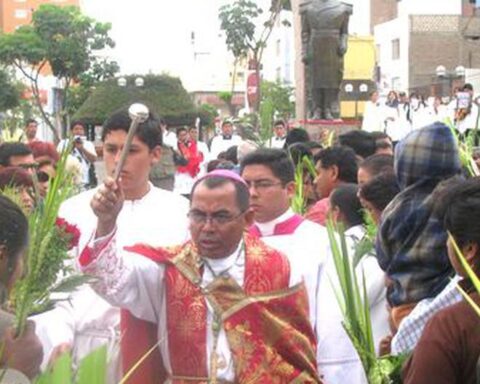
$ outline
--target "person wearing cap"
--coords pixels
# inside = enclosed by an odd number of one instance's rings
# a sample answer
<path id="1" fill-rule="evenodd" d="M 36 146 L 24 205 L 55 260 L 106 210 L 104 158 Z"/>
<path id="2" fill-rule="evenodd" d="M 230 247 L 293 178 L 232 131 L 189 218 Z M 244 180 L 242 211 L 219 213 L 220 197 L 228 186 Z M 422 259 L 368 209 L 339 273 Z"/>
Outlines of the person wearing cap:
<path id="1" fill-rule="evenodd" d="M 210 147 L 211 159 L 217 159 L 218 155 L 223 152 L 228 150 L 231 146 L 238 146 L 242 141 L 241 137 L 233 133 L 233 126 L 232 122 L 226 120 L 222 122 L 221 130 L 221 134 L 216 136 L 212 139 Z"/>
<path id="2" fill-rule="evenodd" d="M 254 211 L 250 209 L 248 185 L 235 172 L 217 169 L 197 180 L 192 189 L 189 215 L 190 241 L 173 248 L 154 248 L 148 245 L 136 245 L 122 249 L 116 245 L 118 213 L 122 210 L 124 195 L 122 184 L 109 178 L 93 197 L 92 207 L 98 218 L 95 236 L 79 257 L 79 263 L 85 273 L 95 276 L 94 289 L 113 304 L 129 310 L 133 315 L 125 328 L 123 356 L 138 359 L 158 343 L 162 362 L 140 367 L 143 376 L 135 384 L 167 382 L 252 383 L 288 382 L 317 383 L 321 382 L 317 372 L 315 354 L 315 339 L 308 315 L 308 299 L 301 272 L 283 254 L 268 247 L 260 240 L 245 231 L 253 222 Z"/>
<path id="3" fill-rule="evenodd" d="M 161 155 L 161 133 L 158 120 L 151 114 L 146 121 L 138 126 L 131 147 L 121 174 L 121 178 L 125 200 L 117 221 L 117 245 L 121 247 L 140 242 L 144 242 L 157 246 L 171 246 L 185 241 L 188 237 L 188 200 L 171 192 L 154 187 L 149 181 L 149 175 L 152 165 L 157 163 Z M 104 300 L 87 285 L 71 294 L 68 300 L 60 302 L 54 309 L 35 318 L 37 333 L 42 341 L 45 353 L 43 367 L 62 350 L 72 348 L 75 363 L 100 346 L 107 344 L 109 357 L 109 384 L 118 383 L 122 371 L 127 372 L 131 367 L 121 364 L 117 346 L 123 340 L 120 329 L 121 311 Z M 121 110 L 110 116 L 104 124 L 102 135 L 103 145 L 103 158 L 107 175 L 112 177 L 124 146 L 131 121 L 127 110 Z M 96 225 L 96 217 L 89 204 L 98 188 L 83 192 L 65 201 L 60 207 L 59 216 L 76 226 L 80 231 L 79 249 L 83 249 L 94 232 Z M 78 257 L 78 249 L 74 249 L 72 257 Z"/>

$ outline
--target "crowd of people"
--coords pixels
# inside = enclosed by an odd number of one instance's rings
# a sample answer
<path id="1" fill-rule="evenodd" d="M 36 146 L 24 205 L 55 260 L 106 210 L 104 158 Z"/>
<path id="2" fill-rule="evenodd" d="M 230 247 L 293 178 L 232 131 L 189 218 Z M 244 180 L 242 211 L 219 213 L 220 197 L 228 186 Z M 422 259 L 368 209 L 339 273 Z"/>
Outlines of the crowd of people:
<path id="1" fill-rule="evenodd" d="M 450 119 L 460 134 L 466 134 L 480 126 L 480 99 L 475 97 L 473 86 L 468 83 L 461 87 L 456 87 L 451 98 L 447 100 L 438 96 L 427 99 L 423 96 L 414 92 L 409 95 L 403 92 L 390 91 L 384 100 L 380 100 L 379 91 L 371 91 L 370 100 L 366 103 L 362 125 L 362 129 L 371 132 L 386 132 L 394 142 L 401 140 L 410 132 L 435 122 Z"/>
<path id="2" fill-rule="evenodd" d="M 0 325 L 5 345 L 0 361 L 3 366 L 32 378 L 53 363 L 64 351 L 71 351 L 75 364 L 101 345 L 107 345 L 109 360 L 108 383 L 116 383 L 153 347 L 153 351 L 127 382 L 137 384 L 168 382 L 260 383 L 289 382 L 339 384 L 368 383 L 362 362 L 343 325 L 343 314 L 338 299 L 339 283 L 326 226 L 328 220 L 344 228 L 348 254 L 358 276 L 363 276 L 377 356 L 411 354 L 402 371 L 404 383 L 476 383 L 480 352 L 480 318 L 455 288 L 458 282 L 478 305 L 480 300 L 454 250 L 454 239 L 475 273 L 479 269 L 480 229 L 480 179 L 467 176 L 460 161 L 457 138 L 440 116 L 419 117 L 423 104 L 415 95 L 398 97 L 392 93 L 388 98 L 388 112 L 379 119 L 380 109 L 367 110 L 362 130 L 341 133 L 330 147 L 311 140 L 307 132 L 279 120 L 274 123 L 273 136 L 262 146 L 238 136 L 233 123 L 225 120 L 219 133 L 207 144 L 199 140 L 197 127 L 172 129 L 152 114 L 137 129 L 119 180 L 112 179 L 126 141 L 131 121 L 126 109 L 116 112 L 103 124 L 102 141 L 106 179 L 97 187 L 93 165 L 97 158 L 94 145 L 85 138 L 85 127 L 80 121 L 72 124 L 70 137 L 57 146 L 36 139 L 36 121 L 27 121 L 24 140 L 0 144 L 0 190 L 15 188 L 23 210 L 6 197 L 0 196 L 0 282 L 6 297 L 22 270 L 21 259 L 29 241 L 26 215 L 37 207 L 48 190 L 61 150 L 70 149 L 70 167 L 77 172 L 78 193 L 61 204 L 59 215 L 80 230 L 80 241 L 70 256 L 79 272 L 96 277 L 50 310 L 32 317 L 26 332 L 19 338 L 11 333 L 11 315 L 0 311 Z M 159 188 L 151 182 L 152 171 L 164 156 L 171 156 L 175 169 L 172 191 Z M 366 236 L 369 219 L 378 228 L 373 248 L 357 258 L 356 247 Z M 305 211 L 295 213 L 290 205 L 300 182 Z M 296 172 L 305 159 L 315 166 L 315 176 L 306 169 L 299 181 Z M 476 110 L 472 105 L 461 121 L 457 110 L 454 122 L 461 122 Z M 398 128 L 400 120 L 408 121 L 408 129 Z M 374 94 L 370 108 L 377 108 Z"/>

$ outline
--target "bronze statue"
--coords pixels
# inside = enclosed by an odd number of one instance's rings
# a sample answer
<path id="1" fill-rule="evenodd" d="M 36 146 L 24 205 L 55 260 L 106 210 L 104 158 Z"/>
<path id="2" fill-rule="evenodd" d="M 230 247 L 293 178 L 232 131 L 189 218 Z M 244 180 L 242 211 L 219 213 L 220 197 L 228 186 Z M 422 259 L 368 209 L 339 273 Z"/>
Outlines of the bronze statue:
<path id="1" fill-rule="evenodd" d="M 318 119 L 334 119 L 340 117 L 339 91 L 343 77 L 344 56 L 347 50 L 349 16 L 352 14 L 352 6 L 336 0 L 308 0 L 301 4 L 300 9 L 302 20 L 302 58 L 306 68 L 306 79 L 308 94 L 308 104 L 309 118 Z"/>

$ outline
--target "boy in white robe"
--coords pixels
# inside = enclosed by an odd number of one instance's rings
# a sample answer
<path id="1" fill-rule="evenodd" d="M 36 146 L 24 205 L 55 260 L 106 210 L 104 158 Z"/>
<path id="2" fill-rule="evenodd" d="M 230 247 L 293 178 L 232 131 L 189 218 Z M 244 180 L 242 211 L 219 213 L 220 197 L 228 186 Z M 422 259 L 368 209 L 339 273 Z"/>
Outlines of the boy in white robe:
<path id="1" fill-rule="evenodd" d="M 161 134 L 158 121 L 151 115 L 148 120 L 139 126 L 120 177 L 125 192 L 126 200 L 117 222 L 117 245 L 121 247 L 146 242 L 160 246 L 168 246 L 177 244 L 186 240 L 188 236 L 188 226 L 187 222 L 188 202 L 185 198 L 155 187 L 147 180 L 152 165 L 160 159 Z M 54 310 L 36 317 L 36 331 L 44 346 L 44 367 L 48 361 L 53 351 L 58 347 L 67 344 L 73 349 L 75 362 L 102 345 L 107 344 L 110 353 L 109 382 L 114 383 L 118 382 L 120 361 L 116 352 L 120 336 L 119 326 L 120 320 L 120 310 L 110 305 L 85 285 L 72 295 L 71 300 L 58 305 Z M 78 227 L 81 233 L 78 249 L 83 249 L 94 232 L 96 225 L 96 218 L 89 204 L 97 189 L 84 192 L 68 200 L 61 206 L 60 216 Z M 120 157 L 131 121 L 127 111 L 120 111 L 111 116 L 104 126 L 102 137 L 104 148 L 104 160 L 107 174 L 112 175 Z"/>

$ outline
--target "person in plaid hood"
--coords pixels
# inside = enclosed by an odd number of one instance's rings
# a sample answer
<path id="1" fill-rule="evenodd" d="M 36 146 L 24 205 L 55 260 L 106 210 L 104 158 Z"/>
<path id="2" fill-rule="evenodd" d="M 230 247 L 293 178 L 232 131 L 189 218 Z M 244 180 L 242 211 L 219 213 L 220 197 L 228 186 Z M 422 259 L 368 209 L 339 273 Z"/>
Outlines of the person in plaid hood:
<path id="1" fill-rule="evenodd" d="M 383 214 L 377 237 L 376 249 L 379 265 L 388 275 L 387 296 L 392 309 L 393 324 L 398 327 L 401 321 L 421 299 L 435 296 L 447 285 L 453 272 L 449 262 L 446 246 L 447 233 L 443 228 L 441 221 L 434 215 L 434 198 L 431 194 L 440 182 L 461 173 L 461 167 L 457 146 L 451 130 L 443 123 L 435 123 L 424 128 L 411 132 L 396 146 L 394 168 L 400 192 L 386 208 Z"/>

